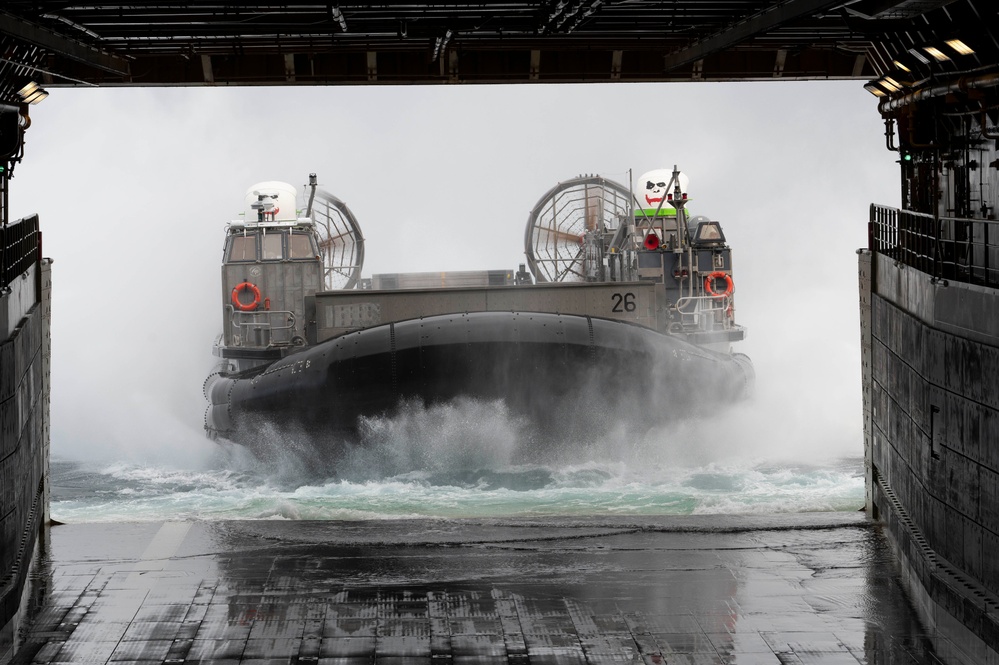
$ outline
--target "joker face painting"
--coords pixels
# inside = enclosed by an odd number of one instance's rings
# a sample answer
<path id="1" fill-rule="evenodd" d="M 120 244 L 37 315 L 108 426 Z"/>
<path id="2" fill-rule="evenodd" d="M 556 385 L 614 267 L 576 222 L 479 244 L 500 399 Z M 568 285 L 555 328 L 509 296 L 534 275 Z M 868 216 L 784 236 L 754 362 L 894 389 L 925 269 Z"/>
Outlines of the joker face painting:
<path id="1" fill-rule="evenodd" d="M 667 195 L 673 193 L 674 185 L 671 181 L 673 174 L 672 169 L 657 169 L 643 174 L 635 183 L 635 196 L 644 208 L 656 209 L 661 207 L 667 209 L 671 208 L 665 199 Z M 688 178 L 680 172 L 679 179 L 681 193 L 687 193 Z"/>

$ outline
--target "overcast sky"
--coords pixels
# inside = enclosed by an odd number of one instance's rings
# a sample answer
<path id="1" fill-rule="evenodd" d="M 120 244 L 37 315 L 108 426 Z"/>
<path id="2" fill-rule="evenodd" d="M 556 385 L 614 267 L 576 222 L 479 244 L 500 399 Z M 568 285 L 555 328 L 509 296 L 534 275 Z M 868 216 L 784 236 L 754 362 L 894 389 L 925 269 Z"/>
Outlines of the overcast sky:
<path id="1" fill-rule="evenodd" d="M 300 188 L 315 171 L 322 186 L 349 204 L 367 237 L 365 273 L 513 268 L 523 260 L 523 230 L 531 207 L 553 184 L 583 173 L 597 173 L 623 182 L 648 170 L 677 164 L 690 177 L 691 211 L 720 220 L 734 251 L 737 319 L 751 330 L 739 349 L 753 356 L 768 405 L 767 420 L 787 418 L 793 441 L 819 448 L 831 438 L 847 452 L 860 455 L 860 371 L 855 249 L 865 245 L 868 204 L 899 205 L 897 164 L 885 145 L 875 99 L 858 82 L 738 83 L 315 88 L 57 89 L 32 111 L 24 158 L 11 181 L 11 218 L 40 213 L 46 256 L 53 258 L 53 451 L 62 456 L 118 455 L 175 445 L 202 446 L 202 380 L 213 363 L 211 344 L 221 327 L 220 257 L 225 223 L 240 214 L 246 189 L 260 180 L 283 180 Z"/>

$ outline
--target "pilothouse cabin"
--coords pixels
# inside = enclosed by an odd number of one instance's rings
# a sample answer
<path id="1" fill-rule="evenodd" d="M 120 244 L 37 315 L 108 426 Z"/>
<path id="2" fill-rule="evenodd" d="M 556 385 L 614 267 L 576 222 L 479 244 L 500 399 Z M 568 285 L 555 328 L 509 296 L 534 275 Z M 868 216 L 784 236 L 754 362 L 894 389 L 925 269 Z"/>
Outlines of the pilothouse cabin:
<path id="1" fill-rule="evenodd" d="M 236 365 L 249 366 L 252 360 L 272 360 L 286 355 L 287 351 L 305 343 L 305 298 L 324 289 L 324 268 L 314 222 L 310 217 L 298 217 L 295 189 L 284 182 L 266 182 L 252 186 L 246 195 L 245 219 L 231 222 L 226 235 L 222 270 L 223 332 L 215 352 L 222 357 L 243 360 Z"/>

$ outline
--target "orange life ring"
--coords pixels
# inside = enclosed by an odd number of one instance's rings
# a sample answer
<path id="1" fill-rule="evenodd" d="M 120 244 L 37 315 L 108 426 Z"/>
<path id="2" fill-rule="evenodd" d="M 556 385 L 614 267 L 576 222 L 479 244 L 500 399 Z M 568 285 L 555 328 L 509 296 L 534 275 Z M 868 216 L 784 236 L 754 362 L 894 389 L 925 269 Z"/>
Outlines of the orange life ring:
<path id="1" fill-rule="evenodd" d="M 235 308 L 241 311 L 252 311 L 256 309 L 260 302 L 261 298 L 261 293 L 258 287 L 252 283 L 244 281 L 233 288 L 231 295 L 232 302 Z M 253 296 L 253 300 L 248 304 L 242 303 L 239 299 L 239 293 L 244 290 L 249 290 Z"/>
<path id="2" fill-rule="evenodd" d="M 718 298 L 730 296 L 734 290 L 734 284 L 730 275 L 719 271 L 711 272 L 705 279 L 704 286 L 706 292 L 713 297 Z M 715 292 L 713 285 L 713 281 L 717 279 L 724 279 L 726 284 L 725 292 Z"/>

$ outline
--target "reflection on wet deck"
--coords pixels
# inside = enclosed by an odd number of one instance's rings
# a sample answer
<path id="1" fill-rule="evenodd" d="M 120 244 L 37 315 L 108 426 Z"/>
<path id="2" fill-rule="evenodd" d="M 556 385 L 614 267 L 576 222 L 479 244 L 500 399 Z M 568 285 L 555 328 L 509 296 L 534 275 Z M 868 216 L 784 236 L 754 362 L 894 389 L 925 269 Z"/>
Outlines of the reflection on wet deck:
<path id="1" fill-rule="evenodd" d="M 66 525 L 53 528 L 50 549 L 34 576 L 33 618 L 16 663 L 485 663 L 658 663 L 679 664 L 938 663 L 899 585 L 897 570 L 878 528 L 857 514 L 815 514 L 777 517 L 654 518 L 530 520 L 420 520 L 369 522 L 188 522 Z"/>

